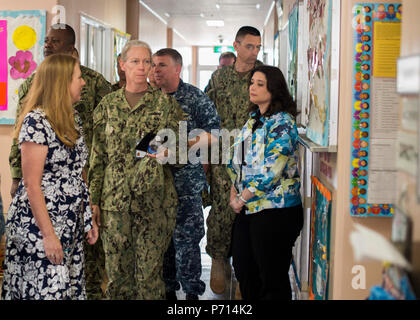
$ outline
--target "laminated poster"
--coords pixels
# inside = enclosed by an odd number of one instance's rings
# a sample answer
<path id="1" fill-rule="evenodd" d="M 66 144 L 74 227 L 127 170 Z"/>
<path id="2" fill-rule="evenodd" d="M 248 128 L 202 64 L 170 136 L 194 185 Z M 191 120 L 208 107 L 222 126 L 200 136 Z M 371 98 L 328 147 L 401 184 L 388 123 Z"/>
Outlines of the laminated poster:
<path id="1" fill-rule="evenodd" d="M 294 100 L 296 101 L 297 93 L 297 65 L 298 61 L 297 56 L 298 25 L 299 15 L 299 8 L 296 4 L 291 11 L 289 15 L 289 20 L 288 18 L 289 24 L 289 48 L 288 65 L 289 63 L 288 71 L 288 75 L 287 79 L 288 79 L 289 90 Z"/>
<path id="2" fill-rule="evenodd" d="M 309 296 L 310 300 L 328 300 L 329 259 L 330 225 L 331 206 L 332 194 L 316 177 L 312 176 L 313 194 L 314 196 L 312 204 L 311 216 L 310 247 L 310 273 L 309 285 L 310 289 Z"/>
<path id="3" fill-rule="evenodd" d="M 11 125 L 15 123 L 16 110 L 18 102 L 18 88 L 27 78 L 33 74 L 36 68 L 43 59 L 43 45 L 46 29 L 46 10 L 28 10 L 26 11 L 0 11 L 0 124 Z"/>
<path id="4" fill-rule="evenodd" d="M 114 41 L 114 58 L 113 79 L 113 83 L 119 81 L 118 73 L 117 64 L 118 55 L 122 52 L 122 50 L 126 43 L 130 40 L 131 36 L 130 34 L 126 33 L 123 32 L 116 29 L 113 29 Z"/>
<path id="5" fill-rule="evenodd" d="M 396 188 L 396 166 L 392 160 L 396 152 L 396 144 L 398 137 L 398 96 L 396 92 L 396 70 L 400 47 L 402 5 L 391 3 L 358 3 L 353 8 L 353 14 L 354 46 L 352 112 L 351 175 L 350 215 L 360 217 L 392 217 L 394 209 L 391 203 L 395 202 Z"/>
<path id="6" fill-rule="evenodd" d="M 309 87 L 310 98 L 309 121 L 307 127 L 307 137 L 317 144 L 323 146 L 328 146 L 329 130 L 330 87 L 331 48 L 332 3 L 332 0 L 311 0 L 308 2 L 309 18 L 309 45 L 308 49 Z"/>

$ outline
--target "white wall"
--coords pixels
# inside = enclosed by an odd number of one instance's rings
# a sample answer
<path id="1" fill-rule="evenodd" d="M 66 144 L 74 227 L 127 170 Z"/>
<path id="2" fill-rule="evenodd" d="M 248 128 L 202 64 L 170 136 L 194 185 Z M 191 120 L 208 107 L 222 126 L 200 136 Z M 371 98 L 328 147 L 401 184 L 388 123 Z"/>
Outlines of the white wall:
<path id="1" fill-rule="evenodd" d="M 167 26 L 147 9 L 140 4 L 140 13 L 139 36 L 139 40 L 143 41 L 149 44 L 153 53 L 160 49 L 167 47 Z"/>
<path id="2" fill-rule="evenodd" d="M 104 24 L 117 29 L 123 32 L 126 32 L 126 0 L 58 0 L 58 4 L 64 6 L 66 13 L 66 23 L 73 27 L 76 33 L 76 44 L 77 48 L 80 48 L 80 14 L 83 13 L 95 19 Z"/>

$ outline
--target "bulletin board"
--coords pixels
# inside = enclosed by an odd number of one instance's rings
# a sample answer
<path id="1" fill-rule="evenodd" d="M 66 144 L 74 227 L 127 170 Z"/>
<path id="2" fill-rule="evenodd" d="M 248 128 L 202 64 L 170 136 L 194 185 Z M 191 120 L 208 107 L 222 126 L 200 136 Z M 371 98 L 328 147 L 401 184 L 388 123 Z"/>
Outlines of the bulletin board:
<path id="1" fill-rule="evenodd" d="M 16 110 L 18 102 L 18 87 L 32 74 L 43 59 L 43 45 L 46 29 L 46 10 L 29 10 L 27 11 L 0 11 L 0 124 L 12 125 L 15 122 Z"/>
<path id="2" fill-rule="evenodd" d="M 352 216 L 363 217 L 374 216 L 389 217 L 393 215 L 394 209 L 392 205 L 395 195 L 396 168 L 391 155 L 396 153 L 396 144 L 398 136 L 398 96 L 396 92 L 396 78 L 397 60 L 400 50 L 401 23 L 402 5 L 398 3 L 361 3 L 355 5 L 353 9 L 354 49 L 354 62 L 352 106 L 351 181 L 351 191 L 350 212 Z"/>
<path id="3" fill-rule="evenodd" d="M 330 225 L 331 206 L 332 194 L 316 177 L 312 176 L 313 193 L 313 197 L 311 217 L 311 226 L 310 257 L 310 285 L 309 300 L 328 300 L 329 259 Z"/>
<path id="4" fill-rule="evenodd" d="M 307 13 L 309 17 L 307 34 L 308 38 L 307 58 L 309 82 L 309 113 L 306 134 L 307 137 L 316 144 L 323 147 L 337 146 L 338 103 L 339 80 L 339 57 L 340 35 L 340 16 L 341 6 L 340 1 L 324 0 L 307 0 Z"/>
<path id="5" fill-rule="evenodd" d="M 298 41 L 298 31 L 299 23 L 298 25 L 299 17 L 299 7 L 296 2 L 290 13 L 288 19 L 289 23 L 288 30 L 289 34 L 288 39 L 289 43 L 288 62 L 289 67 L 288 68 L 288 78 L 287 76 L 288 82 L 289 90 L 294 100 L 296 101 L 297 95 L 297 77 L 298 49 L 297 45 Z"/>
<path id="6" fill-rule="evenodd" d="M 303 202 L 304 214 L 304 224 L 300 235 L 297 239 L 293 248 L 292 253 L 293 253 L 292 264 L 293 269 L 297 286 L 300 292 L 298 293 L 307 292 L 309 287 L 309 271 L 310 259 L 311 223 L 312 201 L 311 203 L 313 188 L 311 179 L 313 172 L 313 158 L 314 154 L 305 146 L 299 143 L 299 158 L 298 167 L 302 183 L 300 191 Z"/>
<path id="7" fill-rule="evenodd" d="M 116 29 L 112 29 L 113 35 L 113 59 L 114 63 L 113 72 L 113 82 L 115 82 L 119 81 L 118 75 L 117 64 L 117 60 L 118 56 L 122 51 L 122 50 L 126 43 L 130 40 L 131 36 L 130 34 L 126 33 L 123 32 Z"/>

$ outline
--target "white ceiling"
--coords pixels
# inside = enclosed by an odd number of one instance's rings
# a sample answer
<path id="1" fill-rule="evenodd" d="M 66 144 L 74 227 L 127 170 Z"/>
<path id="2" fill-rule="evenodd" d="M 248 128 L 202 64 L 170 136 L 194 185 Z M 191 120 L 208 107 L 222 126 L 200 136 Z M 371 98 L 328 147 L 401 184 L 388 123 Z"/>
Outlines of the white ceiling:
<path id="1" fill-rule="evenodd" d="M 167 22 L 168 26 L 172 28 L 190 45 L 204 46 L 223 45 L 231 46 L 237 31 L 241 26 L 248 25 L 256 27 L 262 33 L 265 21 L 269 13 L 269 11 L 274 1 L 270 0 L 141 0 L 140 3 L 145 5 Z M 224 20 L 224 27 L 208 27 L 205 20 Z M 216 6 L 216 3 L 220 6 L 219 10 Z M 259 9 L 256 8 L 257 4 L 259 4 Z"/>

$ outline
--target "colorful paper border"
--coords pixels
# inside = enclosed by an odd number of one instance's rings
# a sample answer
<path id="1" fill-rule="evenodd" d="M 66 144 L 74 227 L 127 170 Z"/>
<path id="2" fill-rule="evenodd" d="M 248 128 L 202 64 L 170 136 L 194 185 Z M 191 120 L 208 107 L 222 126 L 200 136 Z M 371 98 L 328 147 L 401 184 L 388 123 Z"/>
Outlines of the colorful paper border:
<path id="1" fill-rule="evenodd" d="M 381 21 L 384 22 L 401 22 L 402 4 L 398 3 L 358 3 L 353 8 L 354 50 L 353 80 L 352 93 L 352 125 L 351 148 L 351 173 L 350 212 L 351 216 L 360 217 L 392 217 L 394 210 L 393 206 L 389 204 L 367 204 L 367 197 L 369 166 L 370 120 L 371 88 L 373 43 L 373 23 Z M 378 12 L 378 6 L 385 6 L 385 11 Z M 388 13 L 390 5 L 394 6 L 394 13 Z"/>

